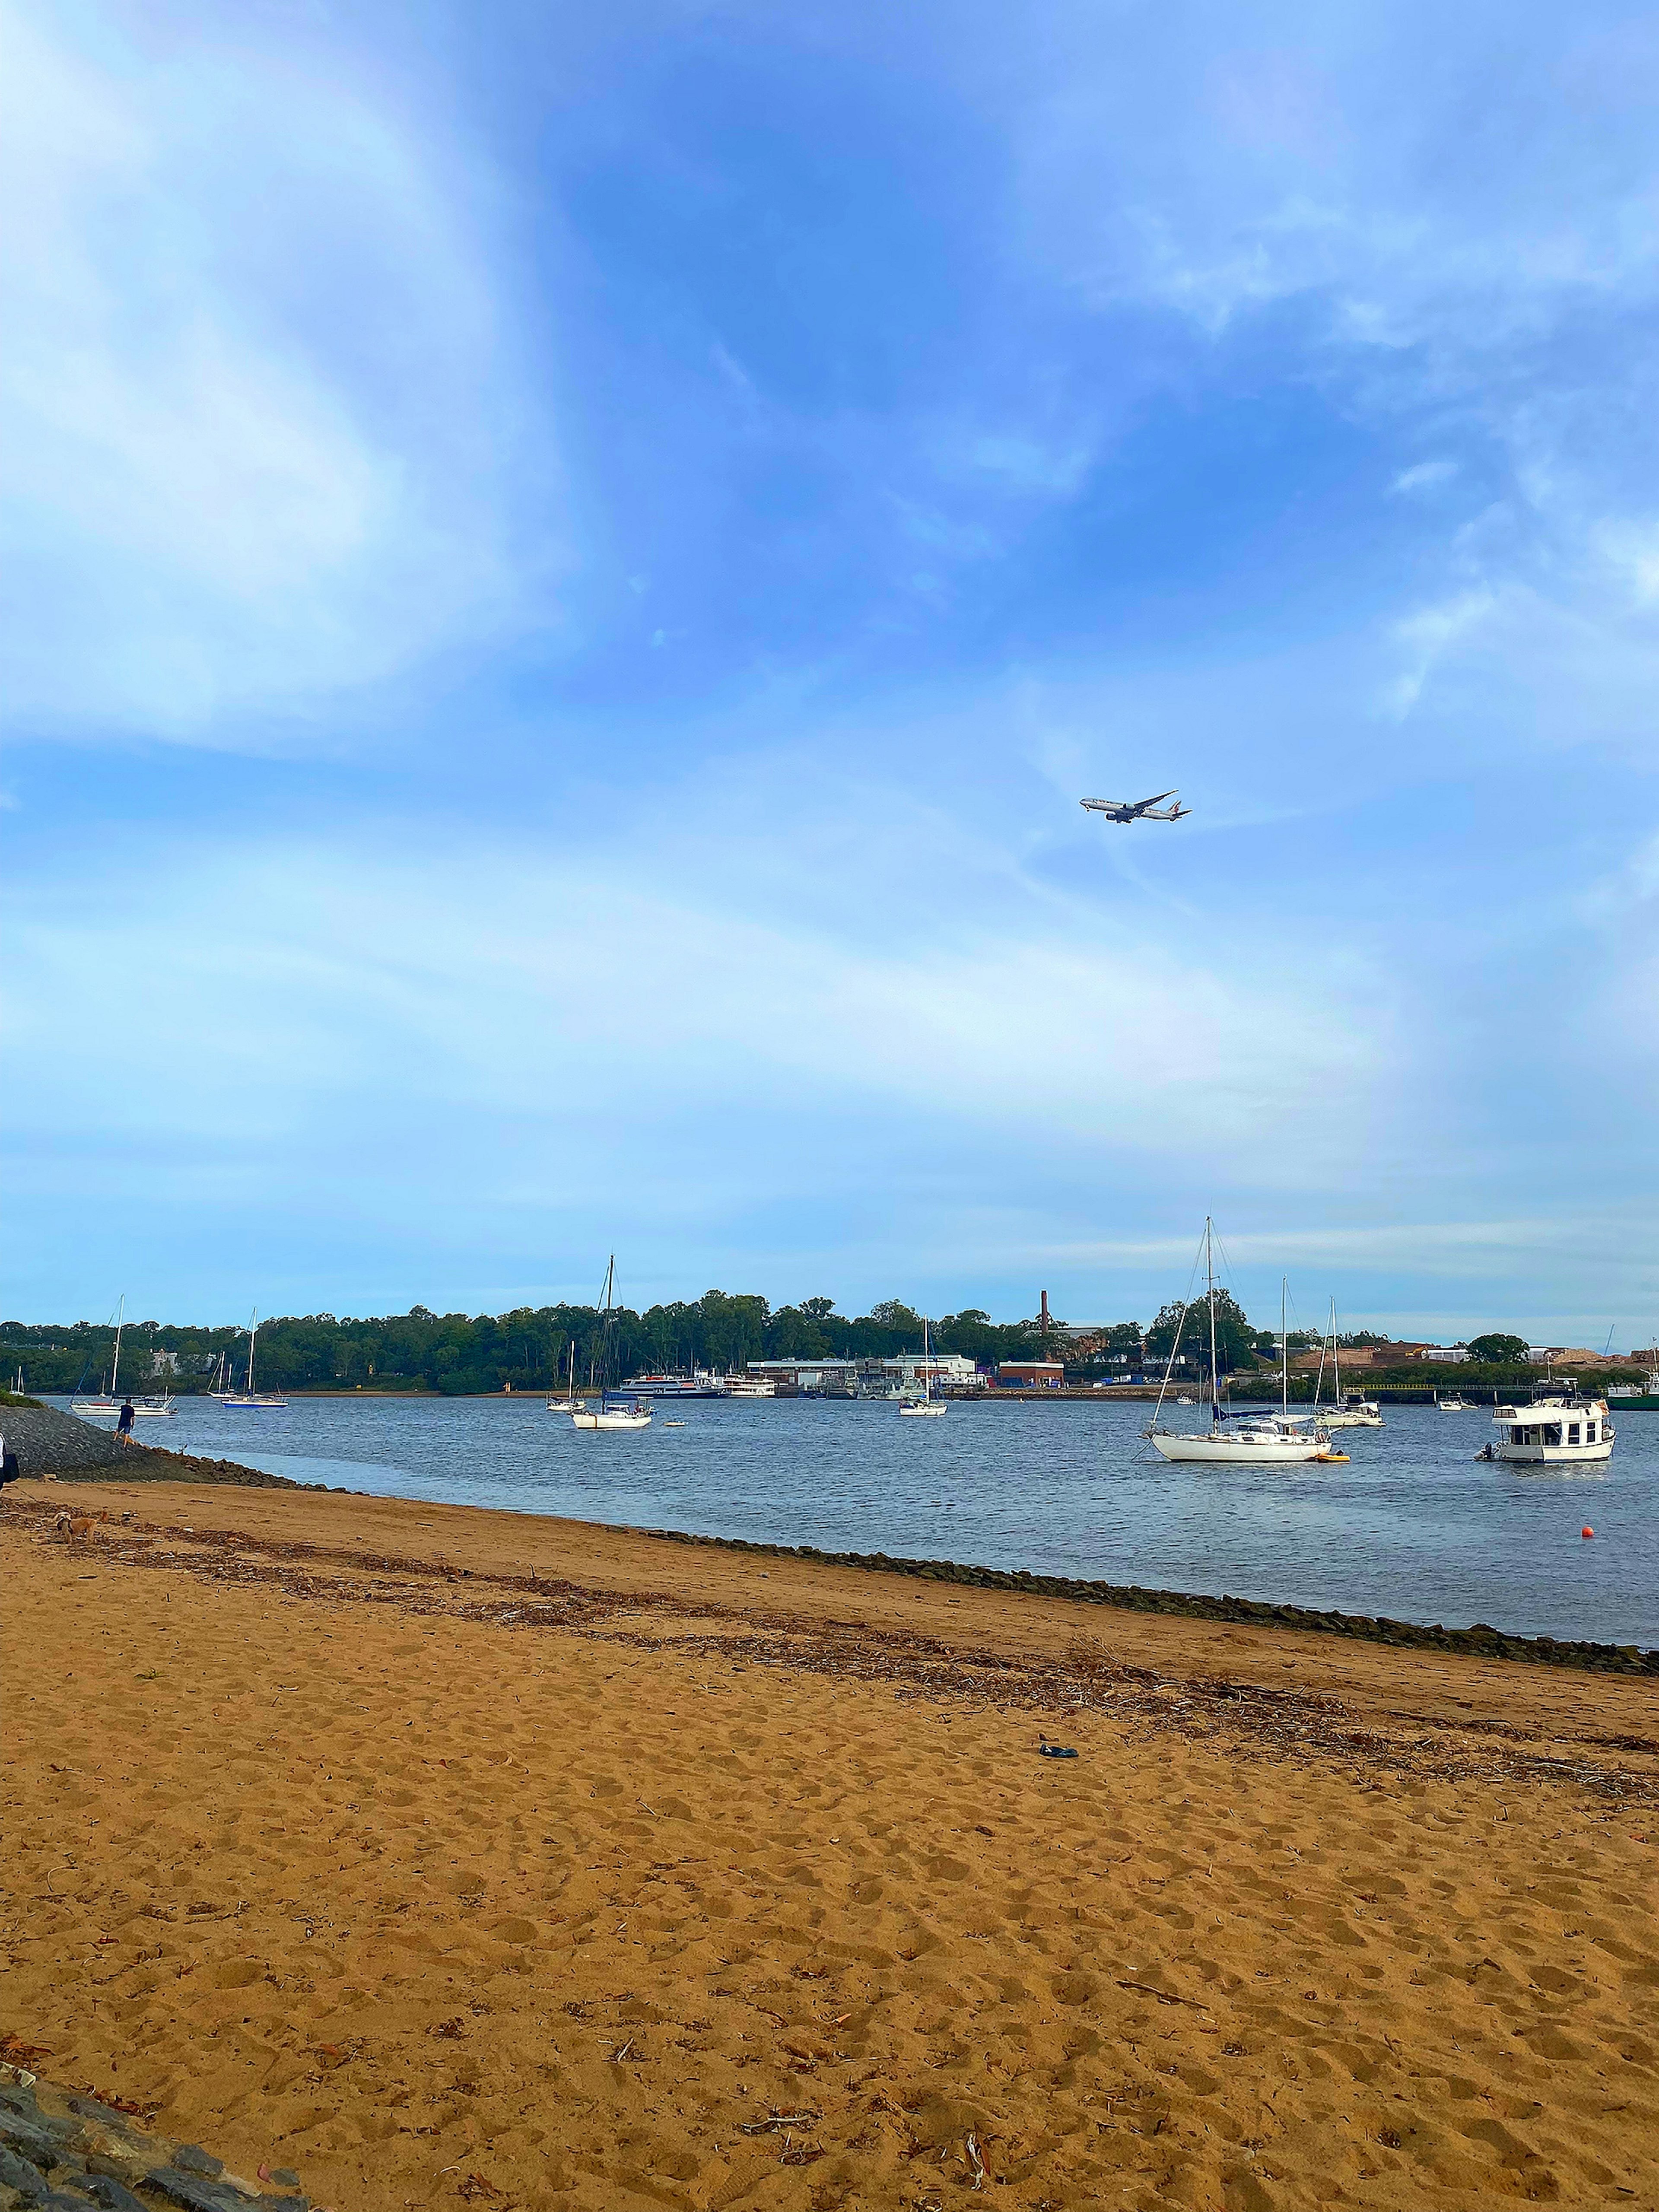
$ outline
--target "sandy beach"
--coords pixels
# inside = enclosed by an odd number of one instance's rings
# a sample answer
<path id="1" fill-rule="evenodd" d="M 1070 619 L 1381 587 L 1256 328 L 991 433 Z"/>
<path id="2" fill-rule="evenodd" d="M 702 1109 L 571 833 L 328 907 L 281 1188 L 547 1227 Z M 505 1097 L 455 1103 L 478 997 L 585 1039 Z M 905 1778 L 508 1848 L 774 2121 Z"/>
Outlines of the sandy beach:
<path id="1" fill-rule="evenodd" d="M 52 2078 L 118 2096 L 245 2167 L 278 2159 L 332 2212 L 465 2204 L 530 2208 L 933 2206 L 1479 2207 L 1506 2200 L 1659 2206 L 1659 1689 L 1649 1683 L 1092 1607 L 686 1547 L 563 1522 L 395 1501 L 179 1485 L 23 1482 L 0 1510 L 4 1582 L 5 2031 Z"/>

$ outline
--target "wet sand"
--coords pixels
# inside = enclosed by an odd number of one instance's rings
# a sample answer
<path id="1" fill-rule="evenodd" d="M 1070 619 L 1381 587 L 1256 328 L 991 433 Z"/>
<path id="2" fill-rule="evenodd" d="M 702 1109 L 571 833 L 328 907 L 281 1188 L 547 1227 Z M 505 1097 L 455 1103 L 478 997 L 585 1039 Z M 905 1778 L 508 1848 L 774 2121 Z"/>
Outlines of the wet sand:
<path id="1" fill-rule="evenodd" d="M 5 2031 L 44 2051 L 41 2072 L 125 2099 L 241 2166 L 289 2165 L 334 2212 L 460 2205 L 567 2208 L 907 2206 L 1476 2207 L 1508 2200 L 1659 2205 L 1659 1691 L 1652 1684 L 1109 1610 L 679 1546 L 562 1522 L 378 1499 L 165 1485 L 21 1483 L 0 1511 L 4 1611 Z M 112 1517 L 60 1538 L 59 1511 Z M 1077 1747 L 1076 1760 L 1039 1756 L 1042 1735 Z"/>

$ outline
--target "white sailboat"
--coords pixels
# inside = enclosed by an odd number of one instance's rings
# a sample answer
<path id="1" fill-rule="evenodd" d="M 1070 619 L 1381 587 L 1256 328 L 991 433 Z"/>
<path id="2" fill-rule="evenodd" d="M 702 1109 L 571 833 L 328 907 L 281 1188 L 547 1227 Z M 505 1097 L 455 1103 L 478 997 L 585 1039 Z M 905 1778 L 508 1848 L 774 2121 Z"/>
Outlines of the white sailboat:
<path id="1" fill-rule="evenodd" d="M 117 1418 L 120 1410 L 120 1402 L 113 1394 L 118 1379 L 121 1342 L 124 1322 L 125 1297 L 122 1293 L 118 1310 L 114 1352 L 109 1391 L 101 1389 L 94 1395 L 75 1395 L 71 1401 L 71 1413 L 83 1418 Z"/>
<path id="2" fill-rule="evenodd" d="M 1359 1427 L 1380 1428 L 1382 1425 L 1379 1404 L 1354 1392 L 1344 1396 L 1340 1384 L 1340 1356 L 1334 1298 L 1331 1302 L 1329 1337 L 1333 1369 L 1334 1404 L 1324 1413 L 1324 1426 L 1328 1430 Z"/>
<path id="3" fill-rule="evenodd" d="M 118 1418 L 125 1403 L 131 1401 L 135 1419 L 166 1418 L 173 1415 L 174 1401 L 169 1393 L 154 1393 L 132 1395 L 125 1401 L 119 1395 L 118 1370 L 124 1322 L 125 1297 L 123 1293 L 118 1309 L 116 1342 L 108 1390 L 92 1396 L 77 1395 L 71 1400 L 71 1412 L 83 1418 Z"/>
<path id="4" fill-rule="evenodd" d="M 606 1391 L 596 1408 L 582 1403 L 572 1412 L 573 1426 L 579 1430 L 636 1431 L 650 1426 L 654 1416 L 650 1406 L 635 1397 Z"/>
<path id="5" fill-rule="evenodd" d="M 1146 1433 L 1160 1455 L 1169 1462 L 1249 1465 L 1291 1464 L 1315 1461 L 1326 1454 L 1328 1440 L 1322 1426 L 1307 1416 L 1291 1415 L 1288 1408 L 1288 1346 L 1281 1316 L 1282 1409 L 1279 1415 L 1251 1413 L 1230 1417 L 1221 1407 L 1218 1394 L 1212 1220 L 1206 1217 L 1205 1252 L 1210 1340 L 1211 1425 L 1208 1431 L 1181 1431 L 1161 1428 L 1158 1419 L 1190 1302 L 1182 1305 L 1152 1421 Z"/>
<path id="6" fill-rule="evenodd" d="M 279 1393 L 258 1393 L 255 1388 L 255 1343 L 257 1333 L 257 1307 L 251 1315 L 245 1387 L 241 1393 L 227 1393 L 219 1401 L 228 1410 L 286 1410 L 288 1401 Z"/>
<path id="7" fill-rule="evenodd" d="M 548 1400 L 548 1410 L 568 1413 L 574 1429 L 585 1431 L 637 1431 L 651 1425 L 653 1416 L 650 1404 L 639 1395 L 603 1389 L 598 1407 L 577 1397 L 574 1379 L 575 1346 L 574 1336 L 569 1347 L 569 1392 L 565 1401 Z M 611 1255 L 601 1294 L 599 1317 L 602 1329 L 608 1328 L 613 1312 L 615 1255 Z M 601 1382 L 608 1358 L 608 1346 L 601 1346 Z"/>
<path id="8" fill-rule="evenodd" d="M 934 1417 L 945 1415 L 949 1409 L 947 1401 L 933 1398 L 932 1389 L 933 1375 L 928 1321 L 923 1316 L 924 1345 L 922 1376 L 923 1394 L 921 1399 L 900 1403 L 898 1411 L 902 1417 Z"/>

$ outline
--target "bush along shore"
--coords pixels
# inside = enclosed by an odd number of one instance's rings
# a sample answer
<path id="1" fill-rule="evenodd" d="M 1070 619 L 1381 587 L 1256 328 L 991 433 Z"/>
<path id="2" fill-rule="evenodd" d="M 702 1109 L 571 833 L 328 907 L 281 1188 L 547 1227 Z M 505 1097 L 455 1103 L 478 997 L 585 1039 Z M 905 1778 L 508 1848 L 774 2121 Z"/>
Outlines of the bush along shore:
<path id="1" fill-rule="evenodd" d="M 638 1530 L 616 1527 L 613 1533 L 648 1535 L 664 1540 L 890 1573 L 920 1579 L 1200 1620 L 1335 1635 L 1401 1647 L 1606 1672 L 1659 1675 L 1659 1650 L 1508 1634 L 1483 1623 L 1459 1630 L 1225 1596 L 1215 1597 L 880 1553 L 842 1553 L 657 1529 Z"/>

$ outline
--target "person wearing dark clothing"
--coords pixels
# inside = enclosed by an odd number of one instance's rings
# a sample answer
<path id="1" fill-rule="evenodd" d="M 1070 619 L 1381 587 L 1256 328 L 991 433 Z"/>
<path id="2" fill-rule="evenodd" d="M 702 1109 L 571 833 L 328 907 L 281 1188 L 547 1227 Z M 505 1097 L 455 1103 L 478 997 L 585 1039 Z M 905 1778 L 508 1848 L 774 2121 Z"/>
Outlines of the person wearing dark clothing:
<path id="1" fill-rule="evenodd" d="M 19 1479 L 21 1472 L 15 1454 L 6 1447 L 3 1437 L 0 1436 L 0 1491 L 6 1485 Z"/>
<path id="2" fill-rule="evenodd" d="M 135 1407 L 130 1397 L 123 1403 L 118 1420 L 117 1435 L 120 1441 L 126 1442 L 131 1441 L 135 1417 Z"/>

